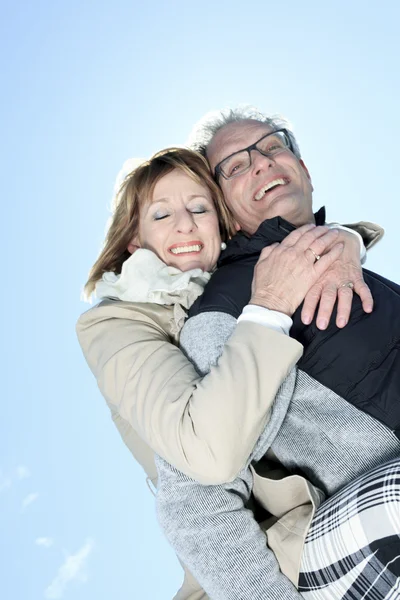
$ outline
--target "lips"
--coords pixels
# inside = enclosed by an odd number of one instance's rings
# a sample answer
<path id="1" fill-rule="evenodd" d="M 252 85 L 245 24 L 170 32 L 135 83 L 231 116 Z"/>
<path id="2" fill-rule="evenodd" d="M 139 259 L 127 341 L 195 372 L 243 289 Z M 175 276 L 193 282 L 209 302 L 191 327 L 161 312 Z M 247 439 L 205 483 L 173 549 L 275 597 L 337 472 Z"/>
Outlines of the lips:
<path id="1" fill-rule="evenodd" d="M 277 187 L 286 185 L 289 183 L 289 179 L 286 177 L 277 177 L 272 180 L 260 188 L 254 196 L 254 200 L 257 201 L 261 200 L 266 194 Z"/>
<path id="2" fill-rule="evenodd" d="M 175 244 L 168 248 L 169 252 L 175 255 L 178 255 L 194 253 L 198 253 L 202 250 L 204 246 L 201 242 L 196 240 L 197 241 L 191 241 L 187 243 L 183 244 Z"/>

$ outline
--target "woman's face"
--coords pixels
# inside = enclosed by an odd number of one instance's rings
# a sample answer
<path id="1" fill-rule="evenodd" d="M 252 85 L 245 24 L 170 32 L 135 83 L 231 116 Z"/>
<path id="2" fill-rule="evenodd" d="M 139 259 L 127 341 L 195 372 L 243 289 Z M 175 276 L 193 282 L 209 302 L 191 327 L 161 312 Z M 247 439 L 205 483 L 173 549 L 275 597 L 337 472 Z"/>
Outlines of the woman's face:
<path id="1" fill-rule="evenodd" d="M 218 218 L 210 192 L 207 187 L 196 182 L 184 172 L 175 169 L 160 180 L 155 186 L 152 201 L 142 207 L 140 217 L 139 232 L 137 236 L 127 248 L 132 253 L 136 247 L 149 249 L 156 253 L 160 259 L 168 265 L 186 271 L 196 268 L 209 271 L 214 267 L 220 254 L 221 246 Z"/>

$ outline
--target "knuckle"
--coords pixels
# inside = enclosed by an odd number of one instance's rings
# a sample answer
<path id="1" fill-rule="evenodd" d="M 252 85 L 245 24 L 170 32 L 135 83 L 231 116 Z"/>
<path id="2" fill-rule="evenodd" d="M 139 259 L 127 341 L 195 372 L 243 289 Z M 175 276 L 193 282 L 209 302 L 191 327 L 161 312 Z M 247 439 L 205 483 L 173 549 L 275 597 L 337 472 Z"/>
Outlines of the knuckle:
<path id="1" fill-rule="evenodd" d="M 323 235 L 328 233 L 329 231 L 327 227 L 325 226 L 317 226 L 313 231 L 313 232 L 316 238 L 317 237 L 323 236 Z"/>
<path id="2" fill-rule="evenodd" d="M 321 296 L 322 288 L 320 287 L 312 287 L 309 291 L 307 295 L 307 298 L 313 299 L 311 300 L 317 299 Z"/>
<path id="3" fill-rule="evenodd" d="M 286 250 L 286 254 L 287 258 L 291 261 L 295 260 L 297 258 L 298 252 L 294 247 L 288 247 Z"/>
<path id="4" fill-rule="evenodd" d="M 324 288 L 322 294 L 323 292 L 323 297 L 329 299 L 336 298 L 337 294 L 337 290 L 336 288 L 328 287 L 329 288 Z"/>
<path id="5" fill-rule="evenodd" d="M 297 240 L 302 234 L 301 228 L 299 228 L 289 233 L 283 241 L 282 243 L 289 242 L 295 240 Z"/>
<path id="6" fill-rule="evenodd" d="M 365 282 L 363 278 L 353 278 L 352 280 L 355 287 L 360 290 L 368 290 L 369 293 L 370 289 L 368 285 Z"/>
<path id="7" fill-rule="evenodd" d="M 373 297 L 369 289 L 367 290 L 362 289 L 360 290 L 359 291 L 358 289 L 354 291 L 364 300 L 367 301 L 373 301 Z"/>
<path id="8" fill-rule="evenodd" d="M 341 287 L 343 286 L 339 287 L 338 292 L 341 295 L 339 296 L 348 297 L 352 297 L 353 293 L 353 290 L 347 286 Z"/>
<path id="9" fill-rule="evenodd" d="M 302 312 L 302 314 L 309 314 L 314 311 L 317 305 L 318 301 L 318 299 L 311 299 L 306 296 L 304 300 Z"/>

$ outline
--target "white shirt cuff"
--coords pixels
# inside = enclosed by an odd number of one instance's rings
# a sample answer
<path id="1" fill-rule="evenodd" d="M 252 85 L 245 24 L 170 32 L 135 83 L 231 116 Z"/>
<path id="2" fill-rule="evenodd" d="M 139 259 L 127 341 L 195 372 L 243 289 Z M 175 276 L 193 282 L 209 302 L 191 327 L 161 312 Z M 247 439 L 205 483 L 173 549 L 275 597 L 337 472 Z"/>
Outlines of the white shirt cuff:
<path id="1" fill-rule="evenodd" d="M 358 232 L 354 230 L 344 226 L 337 223 L 328 223 L 326 224 L 329 228 L 334 229 L 341 229 L 345 231 L 349 232 L 357 236 L 359 240 L 360 246 L 360 258 L 361 264 L 364 264 L 366 261 L 367 254 L 362 237 Z"/>
<path id="2" fill-rule="evenodd" d="M 293 322 L 290 317 L 283 313 L 256 305 L 246 305 L 238 319 L 238 322 L 243 321 L 249 321 L 263 325 L 278 332 L 288 335 Z"/>

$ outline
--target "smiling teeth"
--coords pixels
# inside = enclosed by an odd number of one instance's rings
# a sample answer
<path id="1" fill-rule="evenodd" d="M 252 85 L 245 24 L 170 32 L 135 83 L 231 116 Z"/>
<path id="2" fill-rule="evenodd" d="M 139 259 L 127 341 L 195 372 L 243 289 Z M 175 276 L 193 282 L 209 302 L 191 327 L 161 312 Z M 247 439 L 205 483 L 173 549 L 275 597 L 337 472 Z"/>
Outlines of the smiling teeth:
<path id="1" fill-rule="evenodd" d="M 287 183 L 284 179 L 280 178 L 275 180 L 274 180 L 269 183 L 265 186 L 259 190 L 255 197 L 255 200 L 259 200 L 263 197 L 265 193 L 273 187 L 277 186 L 278 185 L 284 185 Z"/>
<path id="2" fill-rule="evenodd" d="M 169 249 L 171 253 L 176 254 L 191 252 L 198 252 L 202 249 L 202 245 L 190 245 L 192 246 L 177 247 Z"/>

